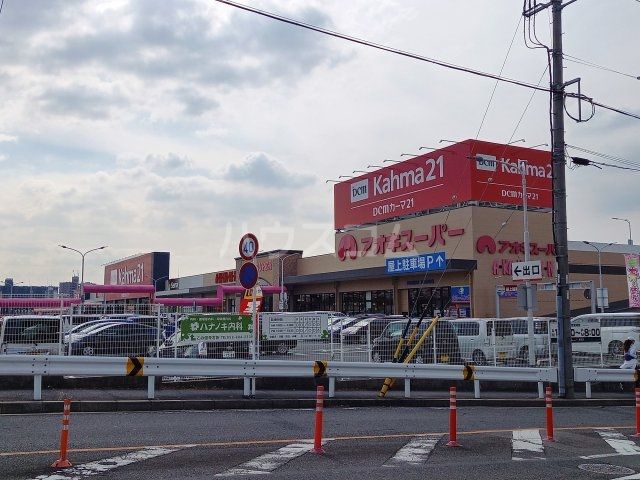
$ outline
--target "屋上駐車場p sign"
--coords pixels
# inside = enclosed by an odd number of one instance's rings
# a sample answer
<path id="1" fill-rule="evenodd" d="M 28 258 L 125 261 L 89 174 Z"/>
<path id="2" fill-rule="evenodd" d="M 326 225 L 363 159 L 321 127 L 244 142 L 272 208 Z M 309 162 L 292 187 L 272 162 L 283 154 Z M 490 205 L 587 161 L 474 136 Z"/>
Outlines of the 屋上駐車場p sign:
<path id="1" fill-rule="evenodd" d="M 278 313 L 265 313 L 261 314 L 261 334 L 263 340 L 282 340 L 286 339 L 307 340 L 329 339 L 328 326 L 328 312 L 306 312 L 296 313 L 280 312 Z"/>
<path id="2" fill-rule="evenodd" d="M 398 274 L 444 270 L 447 264 L 445 252 L 435 252 L 435 253 L 412 256 L 392 258 L 388 258 L 386 261 L 386 274 Z"/>
<path id="3" fill-rule="evenodd" d="M 181 320 L 180 326 L 181 340 L 252 340 L 253 327 L 251 315 L 231 314 L 191 314 Z"/>

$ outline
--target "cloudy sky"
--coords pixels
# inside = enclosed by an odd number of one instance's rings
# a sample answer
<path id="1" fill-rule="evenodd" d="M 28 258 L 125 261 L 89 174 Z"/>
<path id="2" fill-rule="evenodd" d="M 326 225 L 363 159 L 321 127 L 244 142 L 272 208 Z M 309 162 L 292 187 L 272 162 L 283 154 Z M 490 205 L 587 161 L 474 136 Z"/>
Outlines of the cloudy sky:
<path id="1" fill-rule="evenodd" d="M 481 130 L 481 122 L 495 82 L 359 46 L 289 26 L 209 0 L 5 0 L 0 17 L 0 180 L 0 276 L 35 284 L 65 281 L 80 266 L 79 257 L 56 246 L 61 243 L 83 250 L 107 244 L 110 248 L 87 256 L 86 280 L 102 282 L 102 264 L 140 252 L 171 251 L 172 276 L 201 273 L 232 267 L 240 234 L 250 230 L 259 234 L 262 249 L 299 248 L 308 256 L 332 251 L 332 186 L 324 181 L 436 143 L 442 138 L 458 140 L 477 137 L 498 143 L 525 137 L 528 146 L 549 142 L 547 96 L 537 92 L 517 129 L 516 125 L 532 95 L 530 90 L 499 84 Z M 536 84 L 547 66 L 545 52 L 524 46 L 520 0 L 245 0 L 247 4 L 397 48 L 498 74 L 517 27 L 518 31 L 502 74 Z M 564 11 L 564 47 L 567 54 L 631 74 L 640 75 L 640 3 L 634 0 L 579 0 Z M 613 215 L 630 218 L 640 240 L 640 172 L 587 167 L 567 171 L 570 239 L 626 242 L 626 224 L 609 220 Z M 588 124 L 567 120 L 567 143 L 640 162 L 640 121 L 599 110 Z M 605 103 L 640 113 L 640 81 L 567 61 L 564 79 L 581 77 L 583 92 Z M 537 37 L 548 42 L 550 20 L 546 11 L 537 17 Z"/>

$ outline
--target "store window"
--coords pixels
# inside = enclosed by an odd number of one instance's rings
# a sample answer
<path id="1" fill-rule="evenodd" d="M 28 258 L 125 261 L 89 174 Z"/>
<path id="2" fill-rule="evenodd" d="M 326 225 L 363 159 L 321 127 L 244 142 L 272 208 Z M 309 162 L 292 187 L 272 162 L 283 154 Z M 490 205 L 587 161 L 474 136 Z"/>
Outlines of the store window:
<path id="1" fill-rule="evenodd" d="M 341 311 L 350 315 L 366 313 L 374 313 L 393 314 L 393 290 L 375 290 L 373 291 L 345 292 L 341 293 Z"/>
<path id="2" fill-rule="evenodd" d="M 432 317 L 436 314 L 443 315 L 449 306 L 451 299 L 451 288 L 447 286 L 445 287 L 427 287 L 420 289 L 409 289 L 409 307 L 411 316 L 419 316 L 422 312 L 426 307 L 426 315 Z"/>
<path id="3" fill-rule="evenodd" d="M 294 295 L 294 311 L 302 312 L 307 311 L 335 311 L 335 293 L 317 293 L 315 294 L 304 294 Z"/>

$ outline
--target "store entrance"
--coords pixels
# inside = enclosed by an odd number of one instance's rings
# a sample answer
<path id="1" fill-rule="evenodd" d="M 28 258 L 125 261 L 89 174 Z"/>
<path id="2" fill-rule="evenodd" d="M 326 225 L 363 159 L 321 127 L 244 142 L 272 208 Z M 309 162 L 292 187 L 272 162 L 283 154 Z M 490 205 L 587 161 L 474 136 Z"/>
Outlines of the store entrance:
<path id="1" fill-rule="evenodd" d="M 408 293 L 410 316 L 420 316 L 426 306 L 426 316 L 433 317 L 437 314 L 444 315 L 445 310 L 449 307 L 451 300 L 451 287 L 448 286 L 444 287 L 428 287 L 409 289 Z"/>

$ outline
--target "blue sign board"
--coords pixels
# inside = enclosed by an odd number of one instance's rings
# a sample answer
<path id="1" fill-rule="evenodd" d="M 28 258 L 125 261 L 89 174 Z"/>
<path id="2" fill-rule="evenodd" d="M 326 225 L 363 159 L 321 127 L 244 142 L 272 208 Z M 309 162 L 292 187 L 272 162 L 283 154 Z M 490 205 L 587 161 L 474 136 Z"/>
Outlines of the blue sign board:
<path id="1" fill-rule="evenodd" d="M 451 286 L 451 303 L 470 303 L 470 286 Z"/>
<path id="2" fill-rule="evenodd" d="M 258 272 L 257 268 L 253 262 L 247 262 L 241 266 L 239 273 L 239 280 L 242 286 L 246 289 L 250 289 L 254 287 L 257 282 L 258 278 Z"/>
<path id="3" fill-rule="evenodd" d="M 414 273 L 434 271 L 440 271 L 446 269 L 446 257 L 445 252 L 435 252 L 435 253 L 413 256 L 392 258 L 386 260 L 386 274 L 399 274 Z"/>

